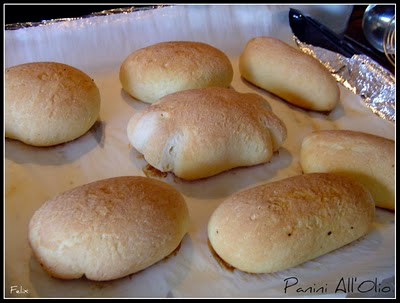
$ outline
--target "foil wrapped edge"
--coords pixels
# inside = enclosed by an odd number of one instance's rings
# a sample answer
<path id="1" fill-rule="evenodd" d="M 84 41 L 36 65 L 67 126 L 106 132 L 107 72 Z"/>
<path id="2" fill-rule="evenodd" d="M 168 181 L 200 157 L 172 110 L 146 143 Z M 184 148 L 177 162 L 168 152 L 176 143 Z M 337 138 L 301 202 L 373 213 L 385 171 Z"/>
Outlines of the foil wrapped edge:
<path id="1" fill-rule="evenodd" d="M 296 36 L 293 36 L 294 41 L 301 51 L 314 57 L 326 67 L 338 82 L 355 94 L 360 96 L 367 107 L 374 113 L 383 119 L 393 122 L 396 120 L 395 100 L 396 94 L 395 79 L 394 75 L 369 57 L 364 55 L 353 55 L 350 59 L 340 54 L 318 47 L 301 42 Z"/>
<path id="2" fill-rule="evenodd" d="M 94 12 L 88 15 L 85 15 L 81 17 L 67 18 L 61 18 L 55 19 L 45 20 L 38 22 L 27 22 L 21 23 L 5 24 L 5 30 L 15 30 L 32 27 L 43 26 L 49 25 L 61 22 L 78 20 L 100 16 L 105 16 L 115 14 L 126 14 L 139 11 L 144 11 L 161 8 L 172 5 L 146 5 L 144 6 L 133 6 L 121 8 L 116 8 L 108 10 L 104 10 L 99 12 Z"/>

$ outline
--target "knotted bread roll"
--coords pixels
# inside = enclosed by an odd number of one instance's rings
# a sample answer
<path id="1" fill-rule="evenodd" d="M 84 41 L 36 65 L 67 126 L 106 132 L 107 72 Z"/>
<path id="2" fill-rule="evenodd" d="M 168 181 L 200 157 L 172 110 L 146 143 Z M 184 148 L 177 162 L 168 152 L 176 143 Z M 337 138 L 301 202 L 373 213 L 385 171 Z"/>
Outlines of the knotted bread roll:
<path id="1" fill-rule="evenodd" d="M 274 151 L 278 150 L 286 138 L 286 128 L 282 121 L 272 112 L 268 104 L 263 98 L 255 94 L 241 94 L 231 89 L 215 87 L 182 91 L 163 97 L 156 103 L 134 114 L 130 120 L 127 129 L 129 141 L 134 148 L 144 155 L 145 160 L 154 167 L 164 172 L 172 172 L 180 178 L 190 180 L 211 176 L 235 167 L 255 165 L 269 161 Z"/>

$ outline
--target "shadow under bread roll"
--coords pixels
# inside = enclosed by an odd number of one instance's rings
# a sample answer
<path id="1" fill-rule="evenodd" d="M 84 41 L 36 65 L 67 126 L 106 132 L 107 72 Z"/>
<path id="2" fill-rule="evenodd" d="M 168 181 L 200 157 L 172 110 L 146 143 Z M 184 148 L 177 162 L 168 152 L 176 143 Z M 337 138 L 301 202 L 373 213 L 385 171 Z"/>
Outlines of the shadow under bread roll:
<path id="1" fill-rule="evenodd" d="M 147 268 L 172 253 L 178 246 L 188 230 L 189 222 L 188 210 L 184 199 L 180 193 L 168 184 L 153 179 L 142 177 L 127 176 L 107 179 L 94 182 L 77 187 L 58 195 L 41 206 L 34 214 L 29 223 L 29 241 L 35 256 L 49 274 L 54 277 L 64 279 L 78 279 L 85 275 L 87 279 L 98 281 L 105 281 L 120 278 Z"/>
<path id="2" fill-rule="evenodd" d="M 265 184 L 236 193 L 219 205 L 210 218 L 208 225 L 208 236 L 214 250 L 227 263 L 240 270 L 251 273 L 272 273 L 296 266 L 339 248 L 367 234 L 371 227 L 374 219 L 375 211 L 374 203 L 370 193 L 359 184 L 350 178 L 333 174 L 304 174 Z"/>
<path id="3" fill-rule="evenodd" d="M 242 77 L 251 83 L 276 95 L 295 105 L 306 109 L 318 111 L 329 111 L 333 109 L 339 101 L 340 91 L 337 82 L 327 69 L 318 60 L 311 56 L 306 54 L 275 38 L 263 36 L 251 39 L 247 44 L 239 59 L 239 69 Z"/>
<path id="4" fill-rule="evenodd" d="M 395 210 L 395 141 L 369 134 L 355 131 L 343 130 L 325 130 L 312 133 L 306 136 L 303 140 L 300 155 L 300 163 L 305 173 L 320 172 L 334 173 L 351 177 L 365 186 L 373 196 L 376 206 L 391 210 Z"/>

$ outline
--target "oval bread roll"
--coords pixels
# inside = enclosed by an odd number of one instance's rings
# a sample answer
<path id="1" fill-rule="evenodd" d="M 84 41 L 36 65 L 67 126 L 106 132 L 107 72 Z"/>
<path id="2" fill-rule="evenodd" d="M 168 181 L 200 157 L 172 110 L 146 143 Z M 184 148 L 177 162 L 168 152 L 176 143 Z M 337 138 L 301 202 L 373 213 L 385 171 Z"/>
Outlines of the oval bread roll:
<path id="1" fill-rule="evenodd" d="M 349 178 L 332 174 L 306 174 L 289 178 L 248 189 L 233 195 L 219 205 L 210 218 L 208 226 L 208 236 L 214 250 L 222 259 L 237 269 L 251 273 L 270 273 L 290 268 L 339 248 L 359 238 L 367 233 L 373 222 L 375 209 L 373 200 L 369 192 L 356 182 Z"/>
<path id="2" fill-rule="evenodd" d="M 257 86 L 275 94 L 276 95 L 297 106 L 307 109 L 318 111 L 331 111 L 336 105 L 340 96 L 340 92 L 336 81 L 326 68 L 315 58 L 300 51 L 277 39 L 270 37 L 257 37 L 249 41 L 240 57 L 239 64 L 240 72 L 243 78 Z"/>
<path id="3" fill-rule="evenodd" d="M 233 68 L 227 56 L 221 51 L 205 43 L 184 41 L 170 41 L 156 44 L 137 50 L 125 59 L 120 68 L 120 79 L 123 89 L 132 96 L 144 102 L 151 103 L 168 94 L 188 89 L 219 86 L 217 87 L 228 87 L 233 79 Z"/>
<path id="4" fill-rule="evenodd" d="M 54 62 L 33 62 L 12 67 L 6 69 L 5 92 L 5 133 L 6 137 L 18 140 L 30 145 L 39 146 L 48 146 L 55 145 L 73 140 L 85 134 L 94 124 L 99 116 L 100 106 L 100 93 L 93 80 L 83 72 L 71 66 Z"/>
<path id="5" fill-rule="evenodd" d="M 305 173 L 318 172 L 329 172 L 349 176 L 361 183 L 370 191 L 374 199 L 376 206 L 392 210 L 395 210 L 395 183 L 394 179 L 395 171 L 395 141 L 373 135 L 360 132 L 344 130 L 326 130 L 312 133 L 306 136 L 303 140 L 300 156 L 300 163 Z"/>
<path id="6" fill-rule="evenodd" d="M 137 272 L 146 268 L 167 256 L 176 249 L 187 231 L 189 219 L 187 206 L 181 194 L 169 185 L 153 179 L 141 177 L 119 177 L 102 180 L 77 187 L 61 194 L 48 201 L 37 210 L 31 219 L 29 226 L 29 241 L 35 256 L 49 274 L 54 277 L 64 279 L 78 279 L 84 275 L 91 280 L 102 281 L 116 279 Z"/>
<path id="7" fill-rule="evenodd" d="M 214 175 L 234 167 L 255 165 L 269 161 L 274 153 L 282 144 L 286 137 L 286 128 L 282 121 L 271 111 L 269 106 L 263 98 L 255 94 L 241 94 L 231 89 L 215 87 L 182 91 L 165 96 L 156 103 L 138 112 L 130 119 L 127 129 L 129 140 L 132 146 L 142 154 L 147 162 L 159 170 L 166 172 L 172 171 L 178 177 L 189 180 L 198 179 Z"/>

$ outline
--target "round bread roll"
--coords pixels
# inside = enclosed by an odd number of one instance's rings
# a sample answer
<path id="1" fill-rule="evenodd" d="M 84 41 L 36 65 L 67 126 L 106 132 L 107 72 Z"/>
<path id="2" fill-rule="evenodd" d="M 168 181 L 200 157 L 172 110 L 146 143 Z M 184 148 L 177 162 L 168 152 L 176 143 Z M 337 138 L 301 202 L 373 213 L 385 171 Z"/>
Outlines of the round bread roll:
<path id="1" fill-rule="evenodd" d="M 312 133 L 306 136 L 303 140 L 300 155 L 300 163 L 305 173 L 320 172 L 334 173 L 349 176 L 361 183 L 369 190 L 374 199 L 376 206 L 391 210 L 395 210 L 395 141 L 373 135 L 355 131 L 341 130 L 325 130 Z"/>
<path id="2" fill-rule="evenodd" d="M 48 201 L 37 210 L 31 219 L 29 226 L 29 241 L 35 256 L 49 274 L 54 277 L 64 279 L 77 279 L 85 275 L 89 280 L 102 281 L 120 278 L 147 268 L 170 254 L 177 248 L 188 229 L 189 219 L 188 210 L 184 200 L 179 192 L 166 183 L 149 178 L 128 176 L 107 179 L 87 184 L 70 190 L 59 195 Z"/>
<path id="3" fill-rule="evenodd" d="M 242 77 L 253 84 L 274 94 L 297 106 L 307 109 L 318 111 L 331 111 L 336 105 L 340 96 L 340 91 L 335 79 L 323 65 L 315 58 L 300 51 L 277 39 L 270 37 L 258 37 L 250 40 L 247 44 L 239 60 L 239 67 Z"/>
<path id="4" fill-rule="evenodd" d="M 207 44 L 197 42 L 181 41 L 173 41 L 155 44 L 138 50 L 133 53 L 125 59 L 120 68 L 120 79 L 123 89 L 132 96 L 144 102 L 151 103 L 168 94 L 188 89 L 208 87 L 228 87 L 233 79 L 233 68 L 227 56 L 221 51 Z"/>
<path id="5" fill-rule="evenodd" d="M 243 94 L 236 92 L 233 89 L 215 87 L 189 90 L 168 95 L 162 98 L 156 103 L 135 113 L 128 123 L 127 131 L 130 143 L 138 151 L 143 154 L 146 161 L 159 170 L 165 172 L 171 171 L 177 176 L 183 179 L 190 180 L 204 178 L 235 167 L 255 165 L 269 161 L 274 151 L 278 150 L 286 138 L 286 128 L 282 121 L 272 112 L 268 104 L 263 98 L 255 94 Z"/>
<path id="6" fill-rule="evenodd" d="M 100 106 L 100 95 L 93 79 L 81 71 L 68 65 L 54 62 L 33 62 L 12 67 L 6 69 L 5 92 L 5 133 L 6 137 L 18 140 L 30 145 L 39 146 L 50 146 L 55 145 L 73 140 L 85 134 L 94 124 L 99 116 Z"/>
<path id="7" fill-rule="evenodd" d="M 347 177 L 331 174 L 305 174 L 273 182 L 236 193 L 219 205 L 210 218 L 208 226 L 208 236 L 211 244 L 216 253 L 227 263 L 240 270 L 251 273 L 272 273 L 293 267 L 327 253 L 345 245 L 359 238 L 367 233 L 372 225 L 375 212 L 374 202 L 369 192 L 364 189 L 360 184 Z"/>

